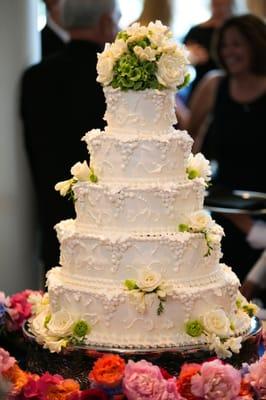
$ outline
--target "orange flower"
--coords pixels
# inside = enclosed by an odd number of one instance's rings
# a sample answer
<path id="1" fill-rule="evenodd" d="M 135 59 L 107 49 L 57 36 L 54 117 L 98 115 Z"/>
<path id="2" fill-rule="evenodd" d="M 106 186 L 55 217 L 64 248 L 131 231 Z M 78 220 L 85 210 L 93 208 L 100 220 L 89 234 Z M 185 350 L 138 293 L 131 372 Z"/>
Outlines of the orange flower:
<path id="1" fill-rule="evenodd" d="M 13 384 L 12 391 L 12 395 L 18 394 L 28 381 L 28 374 L 20 369 L 20 367 L 16 364 L 13 365 L 13 366 L 6 371 L 2 372 L 3 376 L 9 381 Z"/>
<path id="2" fill-rule="evenodd" d="M 180 373 L 177 380 L 177 385 L 179 393 L 188 400 L 198 400 L 198 397 L 194 396 L 191 392 L 191 378 L 199 372 L 201 368 L 201 364 L 192 363 L 190 364 L 184 364 L 181 369 Z"/>
<path id="3" fill-rule="evenodd" d="M 48 389 L 46 395 L 46 399 L 49 400 L 67 400 L 70 394 L 74 394 L 74 393 L 79 391 L 80 387 L 78 383 L 74 380 L 70 379 L 65 379 L 60 383 L 56 385 L 51 385 Z"/>
<path id="4" fill-rule="evenodd" d="M 92 371 L 89 373 L 88 377 L 91 381 L 97 384 L 102 385 L 109 387 L 114 387 L 118 385 L 121 381 L 123 377 L 125 368 L 125 362 L 122 358 L 117 355 L 110 354 L 106 354 L 95 362 Z"/>

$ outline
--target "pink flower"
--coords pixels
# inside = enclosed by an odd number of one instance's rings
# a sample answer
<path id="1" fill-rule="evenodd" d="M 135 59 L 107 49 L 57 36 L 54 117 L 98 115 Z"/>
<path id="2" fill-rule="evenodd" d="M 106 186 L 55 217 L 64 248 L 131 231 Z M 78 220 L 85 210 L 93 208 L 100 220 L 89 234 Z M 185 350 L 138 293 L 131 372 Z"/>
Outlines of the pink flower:
<path id="1" fill-rule="evenodd" d="M 11 357 L 9 353 L 3 349 L 1 347 L 0 349 L 0 374 L 6 371 L 14 365 L 16 361 L 14 357 Z"/>
<path id="2" fill-rule="evenodd" d="M 234 399 L 239 394 L 240 390 L 241 380 L 241 376 L 240 372 L 235 369 L 230 365 L 224 364 L 219 360 L 214 360 L 214 361 L 202 363 L 201 372 L 192 377 L 191 382 L 191 392 L 195 395 L 200 397 L 204 399 L 213 400 L 229 400 Z"/>
<path id="3" fill-rule="evenodd" d="M 41 376 L 39 380 L 37 382 L 37 388 L 35 389 L 39 396 L 38 399 L 46 400 L 46 395 L 49 389 L 52 385 L 56 385 L 60 383 L 64 380 L 62 376 L 58 375 L 52 375 L 47 372 L 45 374 Z"/>
<path id="4" fill-rule="evenodd" d="M 259 394 L 262 398 L 264 395 L 266 400 L 266 353 L 264 353 L 264 355 L 256 362 L 250 365 L 249 372 L 246 376 L 245 378 L 250 384 Z"/>
<path id="5" fill-rule="evenodd" d="M 10 316 L 12 321 L 8 324 L 8 329 L 12 331 L 17 330 L 23 325 L 24 321 L 30 317 L 31 315 L 31 304 L 27 301 L 29 296 L 32 292 L 33 291 L 27 290 L 17 293 L 10 297 L 9 302 L 9 307 L 8 312 Z"/>
<path id="6" fill-rule="evenodd" d="M 181 396 L 177 393 L 176 383 L 174 379 L 165 380 L 162 375 L 160 369 L 156 366 L 144 360 L 137 362 L 136 363 L 130 360 L 126 366 L 123 384 L 124 392 L 128 400 L 181 400 Z"/>

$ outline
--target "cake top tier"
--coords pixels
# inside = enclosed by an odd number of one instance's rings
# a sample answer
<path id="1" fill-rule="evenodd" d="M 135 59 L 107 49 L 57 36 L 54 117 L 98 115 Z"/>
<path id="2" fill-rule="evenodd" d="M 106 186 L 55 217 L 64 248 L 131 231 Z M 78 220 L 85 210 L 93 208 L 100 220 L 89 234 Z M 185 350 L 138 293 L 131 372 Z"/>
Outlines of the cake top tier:
<path id="1" fill-rule="evenodd" d="M 157 89 L 161 90 L 168 89 L 175 91 L 188 83 L 189 75 L 187 71 L 188 62 L 187 51 L 183 46 L 179 45 L 172 40 L 172 34 L 167 26 L 165 26 L 159 21 L 151 22 L 146 26 L 142 26 L 138 23 L 135 23 L 123 31 L 119 32 L 115 40 L 112 44 L 106 43 L 104 51 L 98 54 L 98 59 L 97 68 L 98 76 L 97 81 L 104 86 L 109 86 L 123 90 L 134 90 Z"/>

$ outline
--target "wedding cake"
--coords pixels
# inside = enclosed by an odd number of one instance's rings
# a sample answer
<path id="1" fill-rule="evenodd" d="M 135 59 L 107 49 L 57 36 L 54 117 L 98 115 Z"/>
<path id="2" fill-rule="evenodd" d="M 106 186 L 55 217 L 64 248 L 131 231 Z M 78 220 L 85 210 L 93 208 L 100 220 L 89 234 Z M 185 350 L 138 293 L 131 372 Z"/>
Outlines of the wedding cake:
<path id="1" fill-rule="evenodd" d="M 51 269 L 47 279 L 48 293 L 41 298 L 32 298 L 34 314 L 30 322 L 30 329 L 40 343 L 52 351 L 59 351 L 62 347 L 80 342 L 90 345 L 129 348 L 148 348 L 206 344 L 220 356 L 227 357 L 240 349 L 243 334 L 248 331 L 254 307 L 239 294 L 239 280 L 229 267 L 219 263 L 221 256 L 220 244 L 223 231 L 203 209 L 204 194 L 210 179 L 209 162 L 200 154 L 193 156 L 191 152 L 192 140 L 186 131 L 175 130 L 175 91 L 186 83 L 188 59 L 185 49 L 174 42 L 167 27 L 157 21 L 145 27 L 135 24 L 118 34 L 114 44 L 106 44 L 104 51 L 98 55 L 98 81 L 103 85 L 107 106 L 105 117 L 107 125 L 104 131 L 92 130 L 84 136 L 90 155 L 90 167 L 85 161 L 76 163 L 71 170 L 72 178 L 56 185 L 61 194 L 73 198 L 77 219 L 61 221 L 56 227 L 61 250 L 60 266 Z"/>

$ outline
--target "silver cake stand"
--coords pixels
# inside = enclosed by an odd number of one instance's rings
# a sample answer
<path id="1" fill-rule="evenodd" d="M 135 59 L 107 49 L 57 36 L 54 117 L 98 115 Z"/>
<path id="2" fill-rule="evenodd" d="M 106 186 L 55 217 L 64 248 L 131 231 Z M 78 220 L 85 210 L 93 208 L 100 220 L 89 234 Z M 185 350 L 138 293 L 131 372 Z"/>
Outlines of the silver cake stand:
<path id="1" fill-rule="evenodd" d="M 33 373 L 41 374 L 47 371 L 53 374 L 57 373 L 66 378 L 72 378 L 78 380 L 82 388 L 88 388 L 88 373 L 91 369 L 96 359 L 107 353 L 118 354 L 126 360 L 130 359 L 136 361 L 144 359 L 166 369 L 170 374 L 177 375 L 181 367 L 184 362 L 196 362 L 200 363 L 216 355 L 208 350 L 207 344 L 197 345 L 163 347 L 148 347 L 150 348 L 138 347 L 130 348 L 93 345 L 89 345 L 69 346 L 60 353 L 50 353 L 48 349 L 43 349 L 36 341 L 35 337 L 30 333 L 25 325 L 23 329 L 24 335 L 28 343 L 28 350 L 26 360 L 26 366 L 27 370 Z M 259 356 L 259 347 L 261 339 L 262 325 L 258 318 L 253 317 L 249 331 L 243 336 L 242 347 L 239 354 L 234 354 L 227 362 L 233 365 L 237 368 L 240 368 L 243 362 L 251 363 L 257 360 Z"/>

